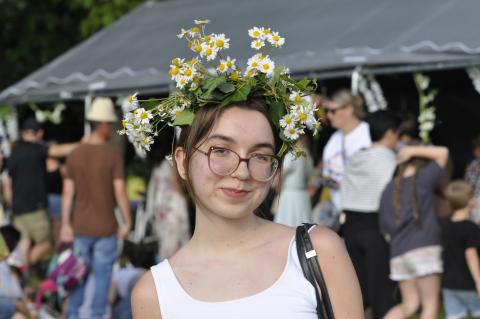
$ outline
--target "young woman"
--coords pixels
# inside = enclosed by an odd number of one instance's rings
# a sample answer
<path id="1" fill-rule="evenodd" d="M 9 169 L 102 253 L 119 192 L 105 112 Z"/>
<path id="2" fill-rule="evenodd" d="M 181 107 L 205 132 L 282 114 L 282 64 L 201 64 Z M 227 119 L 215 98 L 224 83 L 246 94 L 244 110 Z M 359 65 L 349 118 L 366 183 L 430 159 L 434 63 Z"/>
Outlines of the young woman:
<path id="1" fill-rule="evenodd" d="M 190 241 L 173 256 L 155 266 L 140 279 L 133 292 L 132 305 L 134 318 L 267 318 L 284 319 L 317 318 L 314 288 L 305 278 L 300 267 L 294 242 L 295 230 L 257 217 L 255 212 L 265 198 L 282 159 L 274 157 L 281 145 L 277 129 L 269 119 L 264 103 L 257 99 L 221 107 L 215 106 L 205 106 L 199 109 L 191 126 L 183 129 L 174 158 L 179 175 L 186 184 L 196 204 L 196 222 L 195 231 Z M 336 318 L 363 318 L 363 313 L 360 290 L 354 270 L 342 242 L 333 231 L 321 227 L 314 227 L 310 232 L 325 279 Z"/>
<path id="2" fill-rule="evenodd" d="M 380 228 L 390 241 L 390 279 L 398 281 L 403 302 L 391 309 L 386 315 L 385 319 L 408 318 L 421 306 L 421 319 L 434 319 L 438 318 L 440 292 L 440 276 L 442 269 L 440 230 L 435 207 L 435 187 L 444 174 L 443 170 L 448 160 L 448 151 L 445 147 L 423 146 L 405 146 L 398 152 L 398 159 L 401 163 L 394 178 L 386 187 L 383 193 L 380 206 Z"/>

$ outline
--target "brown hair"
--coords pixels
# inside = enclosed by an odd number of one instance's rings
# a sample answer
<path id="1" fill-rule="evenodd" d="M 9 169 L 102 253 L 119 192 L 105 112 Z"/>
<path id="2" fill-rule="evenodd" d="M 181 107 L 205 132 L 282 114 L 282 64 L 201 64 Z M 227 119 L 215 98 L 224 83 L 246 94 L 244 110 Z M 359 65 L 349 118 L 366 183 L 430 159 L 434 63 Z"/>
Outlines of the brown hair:
<path id="1" fill-rule="evenodd" d="M 445 191 L 445 195 L 453 211 L 465 208 L 469 203 L 473 196 L 473 187 L 467 182 L 463 180 L 457 180 L 450 183 Z"/>
<path id="2" fill-rule="evenodd" d="M 429 161 L 423 158 L 414 157 L 408 161 L 399 165 L 396 173 L 394 179 L 394 196 L 393 203 L 395 210 L 395 220 L 397 227 L 400 223 L 401 196 L 403 176 L 407 167 L 411 166 L 415 166 L 415 172 L 411 179 L 411 197 L 412 213 L 415 223 L 420 227 L 422 223 L 420 216 L 418 212 L 418 208 L 416 186 L 416 177 L 418 173 Z"/>
<path id="3" fill-rule="evenodd" d="M 340 89 L 342 90 L 337 91 L 332 95 L 331 100 L 338 104 L 340 108 L 341 107 L 351 105 L 353 109 L 353 113 L 356 118 L 361 119 L 365 118 L 365 113 L 363 105 L 363 99 L 361 96 L 357 95 L 354 96 L 349 90 L 345 89 Z"/>
<path id="4" fill-rule="evenodd" d="M 220 106 L 217 104 L 208 104 L 199 108 L 195 115 L 194 121 L 191 126 L 183 127 L 177 145 L 175 146 L 184 148 L 185 155 L 184 166 L 186 174 L 185 180 L 181 179 L 177 170 L 177 176 L 182 182 L 188 191 L 191 197 L 196 201 L 195 193 L 190 179 L 189 164 L 196 147 L 203 143 L 212 129 L 214 125 L 220 117 L 225 111 L 234 107 L 247 110 L 257 111 L 264 115 L 269 123 L 273 133 L 275 145 L 275 153 L 278 153 L 282 145 L 278 129 L 276 127 L 269 117 L 267 107 L 264 100 L 258 99 L 250 99 L 246 101 L 232 103 L 226 106 Z M 279 163 L 279 172 L 282 166 L 283 156 Z"/>

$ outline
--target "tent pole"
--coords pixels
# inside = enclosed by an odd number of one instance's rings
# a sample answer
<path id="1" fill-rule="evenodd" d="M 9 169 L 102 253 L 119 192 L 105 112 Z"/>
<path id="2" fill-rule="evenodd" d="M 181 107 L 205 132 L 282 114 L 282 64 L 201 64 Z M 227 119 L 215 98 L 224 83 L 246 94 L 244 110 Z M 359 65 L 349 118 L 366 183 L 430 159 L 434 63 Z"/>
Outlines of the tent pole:
<path id="1" fill-rule="evenodd" d="M 86 116 L 91 106 L 92 98 L 92 96 L 88 94 L 88 95 L 85 96 L 84 103 L 84 136 L 90 134 L 90 125 L 88 125 L 88 123 L 86 119 Z"/>

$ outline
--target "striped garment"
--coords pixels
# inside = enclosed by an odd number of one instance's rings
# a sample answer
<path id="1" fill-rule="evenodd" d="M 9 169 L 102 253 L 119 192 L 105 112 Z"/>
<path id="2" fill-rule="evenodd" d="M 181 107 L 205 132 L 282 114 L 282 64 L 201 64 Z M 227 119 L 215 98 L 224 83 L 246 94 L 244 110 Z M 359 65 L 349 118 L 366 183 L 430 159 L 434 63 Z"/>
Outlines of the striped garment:
<path id="1" fill-rule="evenodd" d="M 396 162 L 395 153 L 390 149 L 383 146 L 373 146 L 355 153 L 348 161 L 344 173 L 341 186 L 341 194 L 342 210 L 361 212 L 377 212 L 379 207 L 381 195 L 385 187 L 392 177 L 396 166 Z"/>

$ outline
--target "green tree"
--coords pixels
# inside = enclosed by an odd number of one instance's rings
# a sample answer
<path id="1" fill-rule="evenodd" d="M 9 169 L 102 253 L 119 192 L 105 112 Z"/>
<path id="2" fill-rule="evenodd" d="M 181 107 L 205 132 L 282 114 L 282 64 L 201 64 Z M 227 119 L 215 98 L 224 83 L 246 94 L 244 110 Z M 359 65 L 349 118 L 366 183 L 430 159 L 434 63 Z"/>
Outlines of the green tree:
<path id="1" fill-rule="evenodd" d="M 2 26 L 0 30 L 0 90 L 7 87 L 53 59 L 73 46 L 97 31 L 107 26 L 142 2 L 142 0 L 56 0 L 33 1 L 29 0 L 0 0 L 0 19 Z"/>

